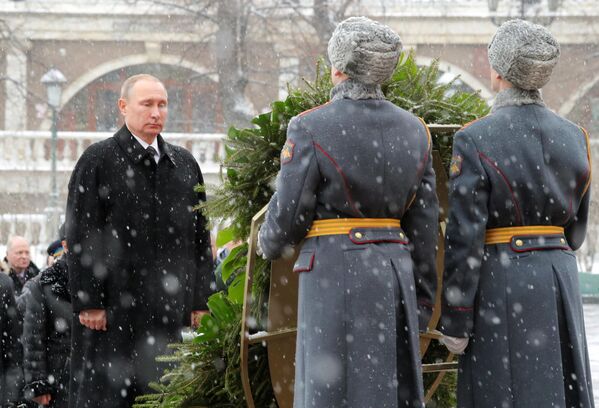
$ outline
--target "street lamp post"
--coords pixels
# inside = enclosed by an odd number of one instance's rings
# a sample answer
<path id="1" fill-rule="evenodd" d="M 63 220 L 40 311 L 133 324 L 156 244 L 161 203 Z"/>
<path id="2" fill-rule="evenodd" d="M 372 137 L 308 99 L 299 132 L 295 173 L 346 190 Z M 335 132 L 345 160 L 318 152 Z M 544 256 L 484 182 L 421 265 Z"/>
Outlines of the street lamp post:
<path id="1" fill-rule="evenodd" d="M 57 69 L 53 68 L 41 77 L 41 83 L 46 87 L 47 93 L 47 103 L 52 112 L 51 137 L 51 188 L 49 208 L 49 225 L 47 236 L 49 242 L 53 241 L 57 236 L 60 210 L 58 206 L 59 204 L 59 194 L 57 184 L 57 143 L 58 139 L 57 132 L 57 123 L 63 85 L 66 83 L 66 77 Z"/>
<path id="2" fill-rule="evenodd" d="M 538 24 L 549 26 L 554 21 L 556 12 L 560 7 L 563 0 L 503 0 L 503 2 L 507 3 L 508 13 L 501 15 L 498 14 L 499 5 L 502 0 L 487 0 L 491 21 L 498 26 L 506 21 L 514 18 L 518 18 L 531 21 Z M 517 7 L 517 13 L 511 12 Z M 547 12 L 543 12 L 546 8 Z"/>

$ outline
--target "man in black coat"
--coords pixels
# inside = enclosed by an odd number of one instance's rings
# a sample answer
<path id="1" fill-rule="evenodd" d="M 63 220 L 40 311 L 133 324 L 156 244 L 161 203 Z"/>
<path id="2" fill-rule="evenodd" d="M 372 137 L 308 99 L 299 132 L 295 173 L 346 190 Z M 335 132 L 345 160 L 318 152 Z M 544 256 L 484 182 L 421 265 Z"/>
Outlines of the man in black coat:
<path id="1" fill-rule="evenodd" d="M 21 386 L 23 378 L 22 373 L 22 349 L 19 340 L 21 332 L 21 326 L 17 311 L 15 297 L 11 280 L 5 273 L 0 273 L 0 407 L 6 407 L 15 406 L 20 397 Z"/>
<path id="2" fill-rule="evenodd" d="M 67 207 L 67 240 L 70 250 L 67 256 L 74 317 L 72 338 L 70 406 L 79 408 L 100 407 L 129 407 L 137 395 L 149 392 L 148 383 L 159 378 L 163 368 L 156 364 L 155 357 L 167 353 L 167 343 L 179 341 L 181 328 L 190 324 L 192 311 L 204 311 L 211 288 L 212 252 L 205 218 L 192 208 L 205 198 L 205 193 L 194 193 L 194 186 L 204 183 L 197 161 L 188 151 L 165 142 L 160 134 L 167 117 L 167 92 L 160 80 L 148 75 L 135 75 L 124 82 L 118 104 L 126 124 L 111 138 L 90 146 L 78 161 L 70 180 Z"/>
<path id="3" fill-rule="evenodd" d="M 72 312 L 66 260 L 64 255 L 67 250 L 66 242 L 64 238 L 64 226 L 60 230 L 62 255 L 54 263 L 26 283 L 21 296 L 25 308 L 24 312 L 22 341 L 23 347 L 23 369 L 25 385 L 24 389 L 25 397 L 36 402 L 34 406 L 43 405 L 52 408 L 65 408 L 68 402 L 69 364 L 71 341 Z"/>

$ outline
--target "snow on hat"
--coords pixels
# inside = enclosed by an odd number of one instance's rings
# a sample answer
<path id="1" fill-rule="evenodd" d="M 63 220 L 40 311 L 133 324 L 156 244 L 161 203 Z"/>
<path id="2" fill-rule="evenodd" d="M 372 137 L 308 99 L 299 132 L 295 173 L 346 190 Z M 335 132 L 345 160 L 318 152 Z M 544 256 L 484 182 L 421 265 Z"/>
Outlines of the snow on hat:
<path id="1" fill-rule="evenodd" d="M 545 27 L 522 20 L 516 19 L 503 23 L 499 28 L 490 43 L 488 49 L 488 55 L 490 64 L 496 72 L 516 87 L 527 90 L 541 89 L 549 80 L 553 69 L 557 62 L 560 55 L 560 48 L 557 41 Z"/>
<path id="2" fill-rule="evenodd" d="M 366 84 L 381 84 L 389 78 L 395 70 L 402 47 L 400 36 L 390 28 L 382 24 L 364 17 L 351 17 L 338 24 L 328 43 L 328 54 L 331 64 L 337 69 L 356 81 Z"/>

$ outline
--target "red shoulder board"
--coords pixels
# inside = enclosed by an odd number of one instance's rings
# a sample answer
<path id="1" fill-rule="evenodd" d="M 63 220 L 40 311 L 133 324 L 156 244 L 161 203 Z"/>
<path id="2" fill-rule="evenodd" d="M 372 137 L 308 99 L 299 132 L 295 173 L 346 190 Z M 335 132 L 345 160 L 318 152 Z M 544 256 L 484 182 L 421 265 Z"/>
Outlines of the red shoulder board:
<path id="1" fill-rule="evenodd" d="M 476 119 L 469 122 L 463 125 L 461 129 L 460 130 L 466 129 L 468 127 L 480 120 L 484 118 L 485 117 L 481 117 L 481 118 Z"/>
<path id="2" fill-rule="evenodd" d="M 299 117 L 303 116 L 309 113 L 319 109 L 331 103 L 331 101 L 329 101 L 324 104 L 317 106 L 300 113 L 300 114 L 296 115 Z"/>

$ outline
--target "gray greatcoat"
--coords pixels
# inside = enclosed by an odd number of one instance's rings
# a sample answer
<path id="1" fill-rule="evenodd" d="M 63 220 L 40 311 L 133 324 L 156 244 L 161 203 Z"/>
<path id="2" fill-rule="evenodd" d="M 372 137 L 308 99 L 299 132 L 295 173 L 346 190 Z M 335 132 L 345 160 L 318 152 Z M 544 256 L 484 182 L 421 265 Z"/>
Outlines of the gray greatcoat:
<path id="1" fill-rule="evenodd" d="M 266 257 L 276 259 L 302 241 L 314 220 L 341 218 L 388 218 L 401 219 L 402 228 L 374 228 L 354 229 L 349 234 L 314 237 L 303 241 L 294 270 L 300 272 L 294 408 L 321 407 L 387 408 L 424 406 L 418 341 L 419 321 L 423 330 L 429 320 L 436 287 L 435 258 L 438 218 L 438 204 L 431 158 L 431 141 L 425 125 L 418 118 L 383 99 L 347 99 L 355 88 L 351 79 L 334 88 L 332 102 L 297 116 L 289 123 L 287 143 L 283 149 L 276 193 L 270 201 L 266 220 L 260 231 L 260 242 Z M 360 93 L 368 96 L 362 83 Z"/>
<path id="2" fill-rule="evenodd" d="M 586 131 L 543 107 L 540 98 L 533 93 L 529 102 L 518 106 L 518 90 L 512 90 L 498 97 L 499 104 L 492 114 L 462 129 L 455 135 L 450 187 L 450 214 L 447 227 L 442 331 L 449 336 L 470 337 L 470 343 L 460 361 L 458 388 L 458 407 L 467 408 L 594 407 L 575 252 L 583 242 L 589 209 L 590 161 Z M 514 237 L 510 243 L 485 245 L 485 230 L 491 228 L 536 225 L 565 227 L 565 236 L 522 237 L 519 244 Z"/>
<path id="3" fill-rule="evenodd" d="M 124 125 L 113 137 L 90 146 L 79 160 L 70 179 L 66 221 L 66 233 L 70 251 L 67 255 L 69 278 L 74 316 L 72 338 L 70 406 L 78 408 L 129 407 L 137 394 L 149 392 L 148 382 L 159 379 L 165 367 L 154 361 L 156 356 L 167 353 L 166 344 L 180 340 L 180 331 L 183 325 L 189 325 L 192 310 L 205 310 L 207 299 L 211 292 L 212 268 L 211 246 L 205 218 L 193 209 L 206 195 L 194 191 L 195 185 L 204 183 L 199 166 L 191 154 L 183 148 L 169 144 L 159 134 L 158 143 L 162 155 L 158 164 L 133 137 Z M 107 311 L 108 328 L 106 332 L 87 329 L 79 323 L 78 312 L 86 309 L 103 309 Z"/>

